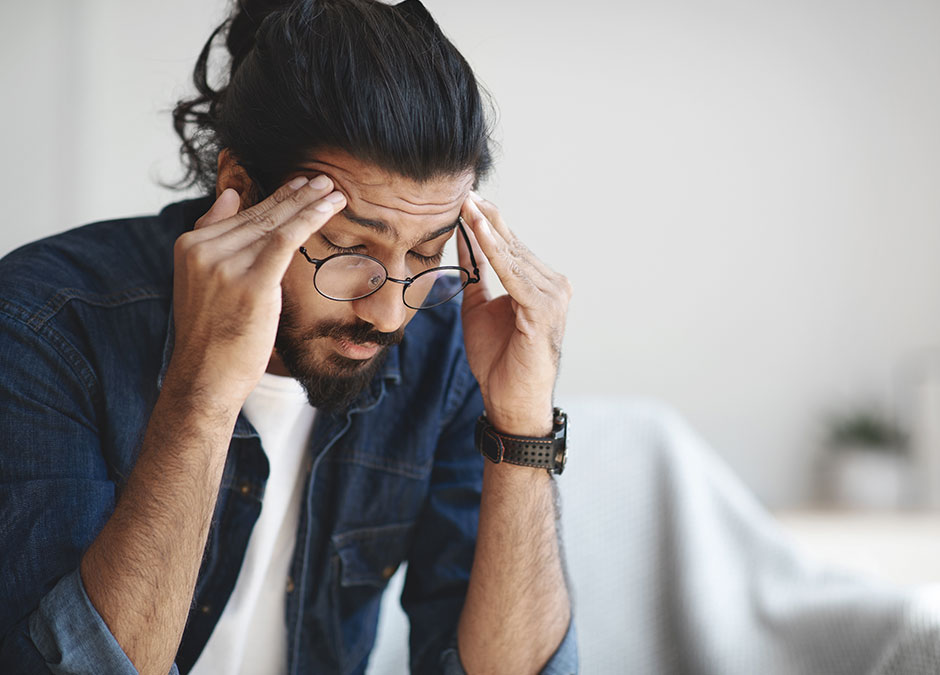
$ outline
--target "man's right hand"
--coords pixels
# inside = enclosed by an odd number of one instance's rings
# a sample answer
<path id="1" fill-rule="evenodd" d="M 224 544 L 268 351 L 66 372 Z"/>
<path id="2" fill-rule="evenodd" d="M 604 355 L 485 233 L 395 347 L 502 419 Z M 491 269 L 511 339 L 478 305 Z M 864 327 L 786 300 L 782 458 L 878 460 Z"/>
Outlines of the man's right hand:
<path id="1" fill-rule="evenodd" d="M 194 230 L 181 235 L 175 243 L 174 300 L 175 346 L 166 380 L 179 393 L 197 397 L 224 411 L 237 411 L 264 373 L 273 350 L 281 307 L 281 282 L 298 247 L 347 204 L 343 193 L 333 190 L 333 183 L 327 176 L 319 175 L 308 181 L 305 177 L 296 177 L 268 198 L 242 211 L 237 191 L 228 188 L 220 194 L 210 210 L 198 220 Z"/>
<path id="2" fill-rule="evenodd" d="M 225 189 L 194 231 L 180 236 L 175 246 L 174 300 L 175 341 L 174 352 L 164 385 L 148 423 L 140 453 L 111 517 L 83 556 L 80 574 L 89 598 L 128 657 L 140 673 L 162 675 L 170 670 L 186 623 L 216 501 L 234 421 L 241 406 L 265 370 L 273 348 L 281 306 L 281 281 L 296 250 L 346 204 L 327 177 L 318 177 L 309 182 L 299 177 L 262 202 L 240 212 L 237 192 Z"/>

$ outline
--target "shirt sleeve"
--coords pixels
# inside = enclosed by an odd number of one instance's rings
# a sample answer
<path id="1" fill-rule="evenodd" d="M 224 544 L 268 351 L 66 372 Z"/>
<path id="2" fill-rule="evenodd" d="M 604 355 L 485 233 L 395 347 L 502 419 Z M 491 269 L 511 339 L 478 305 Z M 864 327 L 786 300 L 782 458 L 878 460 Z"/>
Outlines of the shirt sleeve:
<path id="1" fill-rule="evenodd" d="M 541 671 L 541 675 L 577 675 L 579 666 L 575 625 L 573 617 L 563 640 L 549 661 Z M 441 670 L 446 675 L 467 675 L 460 660 L 455 635 L 451 645 L 443 654 L 441 660 Z"/>
<path id="2" fill-rule="evenodd" d="M 92 391 L 96 385 L 93 373 L 65 339 L 46 324 L 38 328 L 8 310 L 0 313 L 0 551 L 0 673 L 137 673 L 88 598 L 78 571 L 81 558 L 114 509 L 116 487 L 109 477 L 96 428 Z"/>
<path id="3" fill-rule="evenodd" d="M 482 488 L 483 458 L 474 447 L 474 431 L 477 418 L 484 411 L 479 386 L 462 357 L 450 389 L 459 398 L 438 442 L 428 499 L 417 526 L 402 598 L 402 605 L 411 623 L 410 651 L 411 671 L 417 674 L 465 675 L 457 649 L 457 625 L 468 587 L 476 539 Z M 573 618 L 564 639 L 542 672 L 546 675 L 560 675 L 577 672 L 578 664 L 575 628 Z"/>

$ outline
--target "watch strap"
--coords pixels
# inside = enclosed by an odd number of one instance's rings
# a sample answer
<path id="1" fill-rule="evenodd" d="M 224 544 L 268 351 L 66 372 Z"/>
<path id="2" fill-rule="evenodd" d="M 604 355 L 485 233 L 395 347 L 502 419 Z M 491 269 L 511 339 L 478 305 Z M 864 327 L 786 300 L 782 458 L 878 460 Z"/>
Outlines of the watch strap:
<path id="1" fill-rule="evenodd" d="M 555 408 L 552 435 L 545 437 L 535 437 L 517 436 L 498 432 L 489 422 L 484 413 L 477 421 L 475 439 L 478 450 L 488 459 L 494 463 L 507 462 L 522 466 L 547 469 L 550 473 L 560 474 L 564 468 L 566 457 L 566 440 L 567 416 L 560 408 Z"/>

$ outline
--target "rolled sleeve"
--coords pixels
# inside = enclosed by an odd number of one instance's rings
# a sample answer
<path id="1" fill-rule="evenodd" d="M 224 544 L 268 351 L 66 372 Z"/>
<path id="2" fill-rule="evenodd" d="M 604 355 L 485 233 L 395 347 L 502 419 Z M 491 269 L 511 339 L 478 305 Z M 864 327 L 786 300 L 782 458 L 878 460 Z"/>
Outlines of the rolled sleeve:
<path id="1" fill-rule="evenodd" d="M 541 675 L 572 675 L 578 673 L 578 656 L 576 630 L 574 620 L 572 620 L 562 641 L 546 665 L 540 670 Z M 441 657 L 441 669 L 444 675 L 467 675 L 462 665 L 456 643 L 456 639 L 454 639 L 451 647 L 444 651 Z"/>
<path id="2" fill-rule="evenodd" d="M 88 597 L 77 569 L 62 578 L 50 592 L 42 599 L 38 608 L 29 618 L 29 635 L 51 671 L 57 675 L 70 675 L 106 673 L 117 675 L 136 675 L 136 669 L 121 647 Z M 174 664 L 171 674 L 179 673 Z"/>
<path id="3" fill-rule="evenodd" d="M 113 512 L 117 490 L 106 463 L 96 422 L 95 375 L 62 335 L 47 326 L 37 328 L 31 317 L 0 301 L 0 552 L 0 674 L 117 674 L 137 672 L 86 594 L 78 568 L 82 556 Z"/>

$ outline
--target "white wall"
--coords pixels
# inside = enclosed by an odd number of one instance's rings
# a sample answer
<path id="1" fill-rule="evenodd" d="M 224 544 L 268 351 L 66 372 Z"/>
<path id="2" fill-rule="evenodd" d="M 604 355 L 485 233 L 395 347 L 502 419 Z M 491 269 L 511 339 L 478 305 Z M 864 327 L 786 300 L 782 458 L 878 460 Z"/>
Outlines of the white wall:
<path id="1" fill-rule="evenodd" d="M 455 2 L 426 2 L 499 102 L 501 153 L 498 170 L 487 191 L 532 248 L 570 276 L 575 286 L 559 393 L 600 392 L 655 395 L 679 407 L 767 503 L 796 504 L 810 495 L 820 412 L 849 399 L 894 397 L 898 370 L 919 347 L 940 344 L 940 39 L 940 3 L 924 0 L 888 2 L 834 0 L 606 2 Z M 0 230 L 0 251 L 88 220 L 154 210 L 175 196 L 153 185 L 155 175 L 172 176 L 177 148 L 166 111 L 183 91 L 200 45 L 226 8 L 219 0 L 130 3 L 113 0 L 0 4 L 0 23 L 9 29 L 0 49 L 2 181 L 7 226 Z M 574 447 L 571 461 L 590 461 L 590 448 Z"/>

